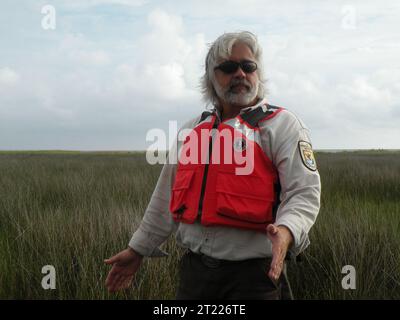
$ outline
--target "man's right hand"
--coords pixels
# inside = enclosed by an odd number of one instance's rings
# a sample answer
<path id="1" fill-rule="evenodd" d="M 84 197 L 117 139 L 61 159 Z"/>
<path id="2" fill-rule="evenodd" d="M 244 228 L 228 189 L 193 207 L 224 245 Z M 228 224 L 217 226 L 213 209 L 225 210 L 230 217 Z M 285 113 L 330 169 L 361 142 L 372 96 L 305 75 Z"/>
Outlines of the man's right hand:
<path id="1" fill-rule="evenodd" d="M 112 268 L 109 273 L 106 280 L 105 284 L 109 292 L 114 292 L 123 289 L 127 288 L 130 286 L 134 276 L 141 264 L 143 256 L 134 251 L 132 248 L 127 248 L 110 258 L 103 261 L 107 264 L 112 265 Z"/>

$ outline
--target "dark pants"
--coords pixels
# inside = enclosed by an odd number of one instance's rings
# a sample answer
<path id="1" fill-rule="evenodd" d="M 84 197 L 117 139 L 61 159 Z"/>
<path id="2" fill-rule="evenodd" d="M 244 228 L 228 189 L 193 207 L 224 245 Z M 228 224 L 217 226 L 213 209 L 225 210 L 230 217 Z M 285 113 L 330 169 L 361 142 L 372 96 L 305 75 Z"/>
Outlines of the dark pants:
<path id="1" fill-rule="evenodd" d="M 232 299 L 255 300 L 269 300 L 292 299 L 292 294 L 286 274 L 286 265 L 278 282 L 273 282 L 267 275 L 270 265 L 272 259 L 266 258 L 262 258 L 237 261 L 220 260 L 201 255 L 188 251 L 182 258 L 179 265 L 180 281 L 177 293 L 176 299 L 183 300 L 210 299 L 227 300 Z"/>

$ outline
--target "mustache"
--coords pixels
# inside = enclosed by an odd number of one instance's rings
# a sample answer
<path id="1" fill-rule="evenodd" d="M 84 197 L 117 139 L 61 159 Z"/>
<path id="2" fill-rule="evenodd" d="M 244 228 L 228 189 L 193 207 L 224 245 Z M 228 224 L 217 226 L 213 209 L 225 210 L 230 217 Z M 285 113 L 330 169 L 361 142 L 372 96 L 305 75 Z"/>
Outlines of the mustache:
<path id="1" fill-rule="evenodd" d="M 236 86 L 240 85 L 244 85 L 247 89 L 248 90 L 250 90 L 252 87 L 251 83 L 248 81 L 244 79 L 232 79 L 232 81 L 230 83 L 229 90 L 231 90 Z"/>

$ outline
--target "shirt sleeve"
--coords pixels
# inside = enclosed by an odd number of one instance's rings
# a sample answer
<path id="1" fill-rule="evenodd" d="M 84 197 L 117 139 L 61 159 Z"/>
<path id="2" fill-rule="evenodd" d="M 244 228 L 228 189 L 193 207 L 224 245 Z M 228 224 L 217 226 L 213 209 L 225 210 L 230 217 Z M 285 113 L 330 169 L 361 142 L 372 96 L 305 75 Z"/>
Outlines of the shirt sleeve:
<path id="1" fill-rule="evenodd" d="M 171 193 L 171 189 L 175 178 L 177 163 L 177 155 L 181 141 L 177 138 L 169 152 L 166 162 L 163 167 L 147 208 L 145 211 L 142 221 L 129 242 L 129 246 L 143 256 L 154 257 L 161 257 L 168 254 L 158 247 L 166 241 L 170 234 L 176 231 L 178 224 L 173 219 L 169 211 L 169 205 Z M 186 122 L 178 132 L 192 128 L 196 119 Z"/>
<path id="2" fill-rule="evenodd" d="M 303 122 L 291 113 L 286 112 L 282 115 L 284 120 L 274 134 L 275 138 L 272 144 L 273 161 L 278 170 L 281 187 L 280 199 L 281 201 L 277 212 L 275 224 L 286 226 L 291 232 L 295 241 L 289 251 L 296 256 L 310 245 L 308 234 L 316 219 L 320 208 L 320 199 L 321 187 L 320 178 L 313 155 L 311 147 L 311 142 L 308 129 Z M 308 152 L 311 162 L 311 166 L 307 161 L 307 159 L 304 154 Z M 304 145 L 310 147 L 308 150 L 303 148 Z"/>
<path id="3" fill-rule="evenodd" d="M 169 236 L 175 229 L 175 224 L 169 211 L 169 205 L 171 182 L 175 174 L 175 165 L 169 164 L 168 162 L 164 165 L 142 220 L 138 228 L 134 233 L 129 243 L 130 247 L 139 253 L 144 256 L 158 257 L 168 255 L 163 251 L 159 247 Z"/>

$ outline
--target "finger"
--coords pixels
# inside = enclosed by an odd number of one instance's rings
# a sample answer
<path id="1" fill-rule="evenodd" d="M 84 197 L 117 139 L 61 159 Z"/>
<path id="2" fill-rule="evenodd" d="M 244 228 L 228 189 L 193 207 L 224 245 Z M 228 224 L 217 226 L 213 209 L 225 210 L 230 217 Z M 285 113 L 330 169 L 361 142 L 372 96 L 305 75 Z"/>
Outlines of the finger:
<path id="1" fill-rule="evenodd" d="M 130 277 L 126 277 L 123 279 L 122 280 L 120 284 L 120 288 L 122 289 L 126 289 L 130 287 L 131 283 L 131 281 Z"/>
<path id="2" fill-rule="evenodd" d="M 114 281 L 115 278 L 114 273 L 113 275 L 111 271 L 110 271 L 106 279 L 105 283 L 106 287 L 107 287 L 111 286 Z"/>
<path id="3" fill-rule="evenodd" d="M 114 278 L 112 283 L 110 284 L 108 288 L 109 292 L 113 292 L 117 291 L 117 286 L 119 281 L 121 277 L 118 273 Z"/>
<path id="4" fill-rule="evenodd" d="M 272 269 L 271 269 L 268 274 L 268 276 L 272 281 L 277 282 L 279 280 L 281 273 L 282 272 L 278 270 L 272 271 Z"/>
<path id="5" fill-rule="evenodd" d="M 126 278 L 122 284 L 122 287 L 125 289 L 130 287 L 132 282 L 133 278 L 134 277 L 130 276 Z"/>
<path id="6" fill-rule="evenodd" d="M 119 260 L 119 259 L 118 255 L 116 255 L 108 259 L 105 259 L 104 261 L 105 263 L 110 265 L 118 262 Z"/>
<path id="7" fill-rule="evenodd" d="M 123 284 L 126 279 L 126 277 L 121 275 L 116 281 L 114 288 L 114 291 L 117 291 L 123 288 Z"/>
<path id="8" fill-rule="evenodd" d="M 275 235 L 277 233 L 279 229 L 273 224 L 269 224 L 267 227 L 267 232 L 271 234 L 271 235 Z"/>
<path id="9" fill-rule="evenodd" d="M 278 279 L 281 273 L 283 266 L 284 258 L 284 254 L 282 249 L 278 248 L 277 249 L 273 250 L 273 257 L 270 268 L 269 275 L 271 277 L 276 280 Z"/>
<path id="10" fill-rule="evenodd" d="M 275 280 L 278 280 L 282 272 L 283 267 L 284 257 L 281 252 L 280 254 L 276 254 L 272 261 L 270 269 L 268 275 Z"/>
<path id="11" fill-rule="evenodd" d="M 278 280 L 282 271 L 283 266 L 283 262 L 279 261 L 278 262 L 272 263 L 268 274 L 270 278 L 276 281 Z"/>
<path id="12" fill-rule="evenodd" d="M 118 274 L 114 267 L 113 267 L 109 273 L 106 279 L 106 283 L 105 281 L 106 286 L 112 286 L 116 279 L 116 277 Z"/>

